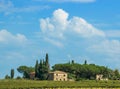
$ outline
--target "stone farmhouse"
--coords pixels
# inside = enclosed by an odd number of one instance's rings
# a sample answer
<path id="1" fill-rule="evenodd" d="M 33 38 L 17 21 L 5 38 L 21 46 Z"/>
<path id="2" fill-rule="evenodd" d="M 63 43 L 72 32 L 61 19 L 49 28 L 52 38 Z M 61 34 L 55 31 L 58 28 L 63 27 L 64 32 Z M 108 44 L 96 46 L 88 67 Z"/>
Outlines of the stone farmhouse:
<path id="1" fill-rule="evenodd" d="M 67 81 L 68 80 L 67 76 L 68 77 L 67 73 L 66 73 L 62 71 L 55 71 L 53 72 L 49 72 L 47 80 L 48 78 L 48 80 L 59 81 Z M 32 72 L 28 75 L 30 75 L 30 79 L 34 79 L 35 77 L 35 72 Z"/>
<path id="2" fill-rule="evenodd" d="M 59 81 L 67 81 L 68 80 L 67 76 L 68 76 L 66 72 L 60 71 L 53 71 L 55 72 L 50 72 L 48 78 L 48 80 Z"/>

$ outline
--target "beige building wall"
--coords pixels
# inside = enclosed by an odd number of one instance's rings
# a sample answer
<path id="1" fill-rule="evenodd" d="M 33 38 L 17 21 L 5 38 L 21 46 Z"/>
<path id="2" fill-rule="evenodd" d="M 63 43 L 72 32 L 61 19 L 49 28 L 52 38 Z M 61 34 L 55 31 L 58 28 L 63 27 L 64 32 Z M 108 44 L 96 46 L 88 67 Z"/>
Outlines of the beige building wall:
<path id="1" fill-rule="evenodd" d="M 68 81 L 67 76 L 68 78 L 67 73 L 60 71 L 57 71 L 49 73 L 49 79 L 48 77 L 49 80 L 60 81 L 67 81 L 67 79 Z"/>

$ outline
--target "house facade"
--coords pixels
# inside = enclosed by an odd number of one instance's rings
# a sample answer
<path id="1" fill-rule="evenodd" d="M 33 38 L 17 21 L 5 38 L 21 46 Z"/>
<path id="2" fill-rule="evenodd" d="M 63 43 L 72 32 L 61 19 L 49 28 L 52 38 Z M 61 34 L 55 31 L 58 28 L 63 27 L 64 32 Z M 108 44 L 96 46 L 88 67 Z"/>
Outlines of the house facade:
<path id="1" fill-rule="evenodd" d="M 31 72 L 30 74 L 29 72 L 30 79 L 34 79 L 35 77 L 35 72 Z"/>
<path id="2" fill-rule="evenodd" d="M 67 73 L 66 73 L 62 71 L 53 71 L 55 72 L 50 72 L 48 78 L 48 80 L 59 81 L 67 81 L 68 80 L 67 76 L 68 77 Z"/>
<path id="3" fill-rule="evenodd" d="M 103 78 L 103 75 L 102 74 L 98 74 L 97 76 L 96 74 L 96 80 L 101 80 L 108 81 L 108 78 Z"/>
<path id="4" fill-rule="evenodd" d="M 103 80 L 103 75 L 102 74 L 98 74 L 97 76 L 96 74 L 96 80 Z"/>

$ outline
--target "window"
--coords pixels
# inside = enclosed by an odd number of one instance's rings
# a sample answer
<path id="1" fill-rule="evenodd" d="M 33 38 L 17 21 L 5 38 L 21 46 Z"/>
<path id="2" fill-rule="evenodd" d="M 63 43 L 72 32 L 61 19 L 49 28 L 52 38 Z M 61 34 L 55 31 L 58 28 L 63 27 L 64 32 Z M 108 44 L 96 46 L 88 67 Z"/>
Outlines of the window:
<path id="1" fill-rule="evenodd" d="M 58 74 L 55 75 L 58 76 Z"/>

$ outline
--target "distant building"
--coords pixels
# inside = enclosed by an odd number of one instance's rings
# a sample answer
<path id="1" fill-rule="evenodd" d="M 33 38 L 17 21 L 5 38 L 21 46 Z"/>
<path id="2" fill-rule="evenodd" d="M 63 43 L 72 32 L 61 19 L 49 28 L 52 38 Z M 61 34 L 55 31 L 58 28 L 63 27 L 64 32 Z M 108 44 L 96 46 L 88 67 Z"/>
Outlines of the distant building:
<path id="1" fill-rule="evenodd" d="M 98 74 L 97 76 L 96 74 L 96 80 L 103 80 L 103 75 L 102 74 Z"/>
<path id="2" fill-rule="evenodd" d="M 30 79 L 34 79 L 35 77 L 35 72 L 31 72 L 30 74 L 29 72 Z"/>
<path id="3" fill-rule="evenodd" d="M 96 74 L 96 80 L 99 80 L 108 81 L 108 78 L 103 78 L 103 75 L 102 74 L 98 74 L 97 76 Z"/>
<path id="4" fill-rule="evenodd" d="M 48 78 L 48 80 L 59 81 L 67 81 L 68 80 L 67 77 L 67 73 L 62 71 L 53 71 L 55 72 L 50 72 Z"/>

